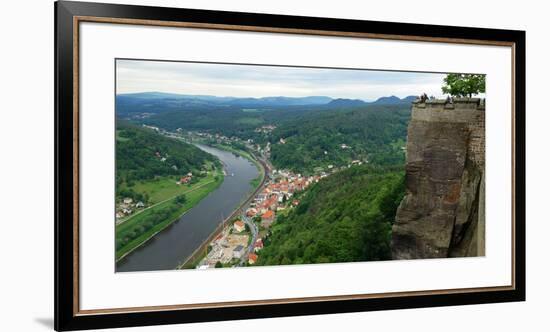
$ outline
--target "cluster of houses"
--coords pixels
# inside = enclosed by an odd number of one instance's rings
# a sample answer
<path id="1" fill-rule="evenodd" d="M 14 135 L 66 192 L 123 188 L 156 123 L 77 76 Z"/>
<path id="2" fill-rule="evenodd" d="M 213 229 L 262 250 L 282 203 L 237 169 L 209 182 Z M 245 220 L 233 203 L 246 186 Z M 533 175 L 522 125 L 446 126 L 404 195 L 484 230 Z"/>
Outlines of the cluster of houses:
<path id="1" fill-rule="evenodd" d="M 118 220 L 133 213 L 135 210 L 144 208 L 145 204 L 141 201 L 133 202 L 135 201 L 131 198 L 124 198 L 118 203 L 116 211 L 116 219 Z"/>
<path id="2" fill-rule="evenodd" d="M 252 246 L 253 250 L 248 255 L 247 260 L 250 265 L 255 264 L 258 258 L 257 252 L 264 247 L 262 238 L 257 238 Z M 243 256 L 247 254 L 246 246 L 242 245 L 237 245 L 232 252 L 232 258 L 240 260 Z M 233 223 L 233 231 L 236 233 L 240 233 L 244 232 L 246 228 L 244 221 L 238 220 Z"/>
<path id="3" fill-rule="evenodd" d="M 161 131 L 158 127 L 154 126 L 146 125 L 147 124 L 142 124 L 143 127 L 146 128 L 150 129 L 157 132 Z"/>
<path id="4" fill-rule="evenodd" d="M 256 196 L 247 209 L 242 217 L 248 220 L 260 219 L 260 226 L 265 229 L 269 229 L 275 220 L 277 212 L 299 204 L 298 200 L 293 198 L 294 194 L 305 189 L 310 185 L 320 180 L 321 176 L 304 176 L 286 171 L 281 171 L 273 170 L 270 176 L 270 180 Z M 264 247 L 263 237 L 254 238 L 254 243 L 249 243 L 250 239 L 250 235 L 247 231 L 246 223 L 239 219 L 233 222 L 229 227 L 223 229 L 220 235 L 210 243 L 210 250 L 206 256 L 201 262 L 197 268 L 199 269 L 212 268 L 219 262 L 223 264 L 245 261 L 252 265 L 256 263 L 259 257 L 259 253 Z"/>
<path id="5" fill-rule="evenodd" d="M 321 177 L 317 175 L 313 176 L 304 176 L 290 172 L 273 170 L 271 175 L 271 179 L 265 186 L 263 190 L 258 193 L 245 213 L 247 217 L 252 218 L 260 217 L 262 227 L 268 229 L 275 220 L 277 212 L 285 209 L 290 206 L 295 206 L 299 204 L 298 200 L 292 198 L 295 193 L 304 190 L 310 185 L 319 181 Z"/>
<path id="6" fill-rule="evenodd" d="M 232 256 L 235 259 L 239 259 L 239 260 L 246 254 L 246 250 L 245 246 L 241 245 L 238 245 L 233 249 Z M 252 265 L 256 263 L 258 257 L 259 256 L 255 253 L 252 252 L 248 254 L 247 260 L 248 264 Z M 261 239 L 257 239 L 257 244 L 259 240 L 261 244 L 262 242 L 262 247 L 263 249 L 263 244 Z M 255 248 L 256 250 L 256 245 Z"/>
<path id="7" fill-rule="evenodd" d="M 142 113 L 132 113 L 130 116 L 130 118 L 136 120 L 136 119 L 143 120 L 141 119 L 146 119 L 154 115 L 154 113 L 144 112 L 140 112 Z"/>
<path id="8" fill-rule="evenodd" d="M 222 232 L 210 243 L 210 250 L 206 256 L 197 267 L 199 269 L 214 268 L 218 262 L 222 264 L 228 264 L 237 260 L 241 260 L 248 250 L 249 234 L 245 233 L 246 227 L 244 222 L 240 220 L 236 220 L 233 224 L 223 228 Z"/>
<path id="9" fill-rule="evenodd" d="M 249 264 L 255 264 L 258 258 L 258 253 L 264 246 L 262 238 L 257 238 L 253 244 L 249 244 L 249 235 L 246 231 L 246 224 L 241 220 L 236 220 L 228 227 L 223 229 L 220 235 L 217 236 L 210 244 L 210 251 L 197 268 L 202 269 L 214 267 L 218 261 L 223 264 L 227 264 L 235 260 L 240 261 L 244 258 Z M 253 249 L 249 253 L 248 249 L 249 247 Z"/>
<path id="10" fill-rule="evenodd" d="M 275 128 L 276 130 L 276 126 L 272 125 L 265 125 L 255 129 L 255 132 L 267 134 L 272 132 Z"/>
<path id="11" fill-rule="evenodd" d="M 254 151 L 267 158 L 271 157 L 270 156 L 271 148 L 271 143 L 267 142 L 265 146 L 262 146 L 256 143 L 255 143 L 253 139 L 249 139 L 243 140 L 235 136 L 229 137 L 220 134 L 216 134 L 201 132 L 188 132 L 188 135 L 193 136 L 199 139 L 204 139 L 215 142 L 219 144 L 225 144 L 238 143 L 243 144 L 249 149 Z M 271 133 L 276 127 L 272 125 L 267 125 L 255 129 L 256 132 L 261 132 L 267 134 Z M 182 130 L 177 133 L 182 134 Z M 286 143 L 286 142 L 283 138 L 282 141 Z"/>
<path id="12" fill-rule="evenodd" d="M 216 134 L 207 133 L 199 132 L 188 132 L 189 135 L 193 135 L 203 139 L 214 140 L 216 143 L 221 144 L 235 142 L 239 142 L 242 140 L 239 138 L 234 136 L 230 137 L 216 133 Z"/>
<path id="13" fill-rule="evenodd" d="M 217 263 L 227 264 L 236 261 L 240 261 L 244 259 L 248 264 L 252 265 L 256 263 L 258 259 L 258 252 L 264 247 L 263 240 L 260 238 L 256 239 L 252 246 L 253 250 L 249 252 L 248 249 L 249 234 L 239 234 L 245 231 L 245 223 L 239 220 L 238 220 L 233 223 L 232 228 L 223 231 L 210 245 L 210 251 L 197 268 L 199 269 L 203 269 L 215 267 Z"/>
<path id="14" fill-rule="evenodd" d="M 241 217 L 247 220 L 260 220 L 260 226 L 265 230 L 269 229 L 276 219 L 277 213 L 288 208 L 299 206 L 299 200 L 294 198 L 295 194 L 318 182 L 323 178 L 341 169 L 362 164 L 362 161 L 354 160 L 349 165 L 339 168 L 333 167 L 329 173 L 324 172 L 311 176 L 305 176 L 284 170 L 272 170 L 269 176 L 269 180 L 254 198 Z M 246 223 L 240 219 L 235 221 L 220 234 L 217 238 L 210 243 L 211 250 L 199 265 L 197 269 L 213 268 L 217 262 L 224 264 L 235 264 L 235 260 L 240 262 L 245 261 L 250 265 L 255 264 L 264 246 L 263 237 L 258 237 L 253 243 L 249 243 L 250 235 L 246 230 Z"/>

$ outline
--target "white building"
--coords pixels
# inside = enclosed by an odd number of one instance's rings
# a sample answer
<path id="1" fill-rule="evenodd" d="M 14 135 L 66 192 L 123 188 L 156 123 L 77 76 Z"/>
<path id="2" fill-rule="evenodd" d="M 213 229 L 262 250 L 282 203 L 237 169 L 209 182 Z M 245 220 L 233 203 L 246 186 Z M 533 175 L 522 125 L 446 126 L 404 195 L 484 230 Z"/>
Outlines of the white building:
<path id="1" fill-rule="evenodd" d="M 233 258 L 240 259 L 243 255 L 245 251 L 245 249 L 242 245 L 238 245 L 233 251 Z"/>

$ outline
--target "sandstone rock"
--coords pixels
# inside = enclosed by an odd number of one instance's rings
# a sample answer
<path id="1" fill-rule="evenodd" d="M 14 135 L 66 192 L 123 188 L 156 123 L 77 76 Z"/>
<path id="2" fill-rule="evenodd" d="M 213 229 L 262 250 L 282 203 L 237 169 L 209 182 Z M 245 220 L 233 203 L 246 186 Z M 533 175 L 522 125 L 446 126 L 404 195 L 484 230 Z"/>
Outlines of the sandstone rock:
<path id="1" fill-rule="evenodd" d="M 479 213 L 480 206 L 484 206 L 484 191 L 481 196 L 484 167 L 484 111 L 480 109 L 478 99 L 471 102 L 463 101 L 450 107 L 444 103 L 414 104 L 411 121 L 408 130 L 406 177 L 407 192 L 397 211 L 396 218 L 392 231 L 392 259 L 434 258 L 483 255 L 484 247 L 484 222 L 479 220 L 485 213 Z M 483 233 L 479 234 L 481 225 L 483 226 Z"/>

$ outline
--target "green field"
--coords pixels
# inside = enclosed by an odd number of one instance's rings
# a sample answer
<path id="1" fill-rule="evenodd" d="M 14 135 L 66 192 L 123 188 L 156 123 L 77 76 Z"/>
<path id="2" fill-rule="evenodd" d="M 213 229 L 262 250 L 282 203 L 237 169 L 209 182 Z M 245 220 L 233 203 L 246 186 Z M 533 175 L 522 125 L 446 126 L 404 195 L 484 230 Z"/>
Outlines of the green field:
<path id="1" fill-rule="evenodd" d="M 262 124 L 263 122 L 263 120 L 258 118 L 249 117 L 246 117 L 242 118 L 237 120 L 237 121 L 239 124 L 256 126 Z"/>
<path id="2" fill-rule="evenodd" d="M 149 207 L 136 213 L 116 226 L 116 259 L 118 260 L 139 246 L 159 232 L 174 222 L 183 214 L 194 206 L 216 188 L 223 182 L 223 176 L 219 170 L 210 174 L 191 186 L 184 185 L 180 186 L 176 185 L 174 179 L 166 178 L 135 184 L 134 189 L 148 193 L 153 204 Z M 186 201 L 178 203 L 177 198 L 184 195 Z"/>
<path id="3" fill-rule="evenodd" d="M 178 177 L 171 176 L 158 178 L 153 180 L 143 181 L 138 181 L 130 188 L 134 191 L 143 194 L 147 193 L 149 197 L 149 204 L 155 204 L 180 194 L 183 194 L 198 185 L 210 182 L 214 179 L 215 171 L 209 171 L 206 177 L 200 178 L 197 183 L 189 185 L 177 185 Z"/>
<path id="4" fill-rule="evenodd" d="M 151 204 L 155 204 L 169 198 L 188 191 L 191 186 L 187 185 L 177 185 L 177 177 L 165 177 L 154 180 L 137 182 L 132 188 L 134 191 L 142 193 L 147 193 Z M 199 181 L 199 183 L 207 182 L 212 180 L 212 176 Z"/>

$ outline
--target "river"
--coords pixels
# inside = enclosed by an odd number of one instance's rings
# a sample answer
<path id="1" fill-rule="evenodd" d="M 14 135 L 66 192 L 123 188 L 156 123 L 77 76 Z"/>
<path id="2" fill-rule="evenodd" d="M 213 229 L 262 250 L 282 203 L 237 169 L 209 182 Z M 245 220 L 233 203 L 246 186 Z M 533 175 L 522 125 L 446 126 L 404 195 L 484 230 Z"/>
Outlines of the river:
<path id="1" fill-rule="evenodd" d="M 169 227 L 151 239 L 141 247 L 136 249 L 122 260 L 116 264 L 116 272 L 167 270 L 174 269 L 190 255 L 202 244 L 221 222 L 222 218 L 229 216 L 253 191 L 250 181 L 258 177 L 259 172 L 256 166 L 247 159 L 229 152 L 211 147 L 197 144 L 199 148 L 219 158 L 224 165 L 227 175 L 220 186 L 188 211 Z"/>

